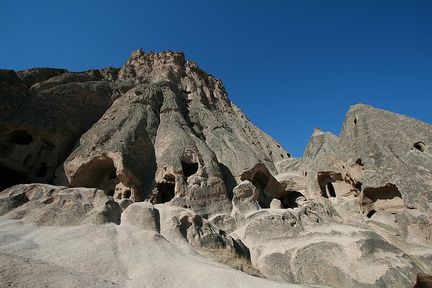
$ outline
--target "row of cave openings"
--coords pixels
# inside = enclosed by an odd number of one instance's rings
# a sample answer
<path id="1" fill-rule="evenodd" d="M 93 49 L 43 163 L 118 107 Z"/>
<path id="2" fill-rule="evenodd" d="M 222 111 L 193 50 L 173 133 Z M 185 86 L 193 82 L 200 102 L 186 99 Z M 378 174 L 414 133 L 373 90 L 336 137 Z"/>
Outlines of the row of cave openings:
<path id="1" fill-rule="evenodd" d="M 80 185 L 86 187 L 94 187 L 102 189 L 106 191 L 108 195 L 114 196 L 116 187 L 120 182 L 117 176 L 116 169 L 111 158 L 106 158 L 92 162 L 91 169 L 86 169 L 85 173 L 81 173 L 79 181 Z M 47 163 L 43 161 L 39 161 L 37 167 L 31 171 L 32 175 L 27 172 L 19 171 L 0 162 L 0 191 L 16 184 L 28 183 L 37 179 L 44 180 L 48 171 Z M 7 158 L 10 154 L 15 145 L 26 146 L 32 144 L 35 140 L 31 134 L 24 130 L 14 130 L 1 138 L 0 147 L 0 158 Z M 402 199 L 400 193 L 395 185 L 391 184 L 380 188 L 366 188 L 363 192 L 363 197 L 369 199 L 369 202 L 375 202 L 380 199 L 392 199 L 396 197 Z M 175 178 L 171 175 L 166 175 L 164 181 L 156 184 L 157 193 L 156 198 L 156 203 L 163 203 L 168 202 L 174 198 L 175 194 Z M 253 177 L 252 182 L 258 189 L 260 193 L 258 201 L 261 208 L 268 208 L 273 197 L 267 195 L 265 191 L 270 179 L 265 173 L 258 171 Z M 336 197 L 337 193 L 333 184 L 334 178 L 328 173 L 320 173 L 317 178 L 320 187 L 322 196 L 326 198 Z M 294 208 L 298 206 L 296 200 L 304 195 L 297 191 L 286 191 L 283 196 L 277 197 L 281 201 L 284 208 Z M 183 174 L 186 179 L 198 172 L 199 165 L 196 161 L 188 160 L 180 160 Z M 424 142 L 415 142 L 412 147 L 422 152 L 426 151 Z M 52 152 L 55 146 L 43 140 L 42 148 Z M 131 191 L 127 189 L 123 193 L 116 195 L 121 198 L 131 198 Z M 371 217 L 376 211 L 373 209 L 367 211 L 367 216 Z M 36 155 L 28 155 L 26 159 L 34 156 Z M 362 186 L 356 187 L 360 192 Z M 25 165 L 26 160 L 20 164 Z"/>
<path id="2" fill-rule="evenodd" d="M 0 191 L 14 185 L 35 182 L 49 183 L 53 180 L 55 167 L 49 167 L 47 158 L 51 156 L 55 147 L 52 143 L 40 137 L 36 138 L 31 134 L 25 130 L 21 129 L 17 129 L 12 131 L 8 131 L 0 136 Z"/>
<path id="3" fill-rule="evenodd" d="M 402 196 L 396 185 L 389 183 L 381 187 L 365 187 L 360 195 L 360 199 L 361 211 L 366 217 L 371 218 L 377 211 L 375 205 L 379 200 L 384 202 L 390 200 L 395 201 L 399 203 L 399 205 L 403 205 L 403 201 Z M 342 180 L 342 176 L 338 173 L 328 172 L 319 172 L 317 178 L 319 186 L 321 191 L 321 195 L 325 198 L 330 198 L 337 197 L 337 193 L 335 188 L 332 182 Z M 361 192 L 361 183 L 359 181 L 354 188 Z M 384 204 L 381 208 L 385 210 L 387 206 Z"/>

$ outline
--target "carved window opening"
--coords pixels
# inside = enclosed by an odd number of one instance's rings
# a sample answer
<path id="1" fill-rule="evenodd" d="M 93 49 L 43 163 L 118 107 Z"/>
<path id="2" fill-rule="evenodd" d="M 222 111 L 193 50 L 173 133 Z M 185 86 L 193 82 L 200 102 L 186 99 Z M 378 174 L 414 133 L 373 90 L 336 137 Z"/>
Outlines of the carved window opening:
<path id="1" fill-rule="evenodd" d="M 420 151 L 420 152 L 424 152 L 425 150 L 425 143 L 421 142 L 417 142 L 413 144 L 414 148 Z"/>
<path id="2" fill-rule="evenodd" d="M 369 211 L 366 216 L 369 218 L 371 218 L 376 212 L 376 211 L 372 209 L 372 210 Z"/>

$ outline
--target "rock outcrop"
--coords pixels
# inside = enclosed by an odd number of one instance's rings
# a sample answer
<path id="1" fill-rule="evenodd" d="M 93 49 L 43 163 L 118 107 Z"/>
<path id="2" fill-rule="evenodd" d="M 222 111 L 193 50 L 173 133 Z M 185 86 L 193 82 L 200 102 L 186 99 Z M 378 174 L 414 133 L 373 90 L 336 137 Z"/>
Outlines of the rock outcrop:
<path id="1" fill-rule="evenodd" d="M 107 196 L 104 191 L 92 188 L 70 188 L 40 184 L 24 184 L 15 186 L 0 193 L 0 214 L 10 219 L 20 219 L 40 225 L 48 225 L 63 226 L 78 225 L 87 223 L 100 224 L 112 222 L 118 224 L 120 223 L 121 208 L 112 198 Z"/>
<path id="2" fill-rule="evenodd" d="M 0 188 L 4 189 L 13 184 L 39 182 L 52 183 L 74 187 L 96 187 L 119 199 L 127 198 L 137 202 L 151 197 L 153 203 L 163 203 L 172 199 L 203 214 L 213 214 L 221 210 L 230 211 L 230 190 L 240 182 L 241 172 L 260 162 L 264 163 L 270 171 L 275 172 L 274 162 L 290 156 L 272 139 L 255 127 L 237 107 L 228 100 L 224 87 L 220 81 L 200 70 L 197 65 L 185 59 L 183 54 L 173 52 L 147 53 L 137 49 L 121 69 L 111 68 L 74 73 L 59 69 L 35 69 L 17 72 L 11 71 L 2 71 L 2 101 L 5 115 L 0 126 L 0 171 L 2 175 Z"/>
<path id="3" fill-rule="evenodd" d="M 0 277 L 6 285 L 34 287 L 83 286 L 106 287 L 264 287 L 307 287 L 311 285 L 327 285 L 331 287 L 409 287 L 421 285 L 432 271 L 432 125 L 407 117 L 360 104 L 349 108 L 340 136 L 315 129 L 302 158 L 293 158 L 275 141 L 256 127 L 229 99 L 221 81 L 206 73 L 178 52 L 147 53 L 137 49 L 122 67 L 76 72 L 61 69 L 39 68 L 22 71 L 0 70 Z M 17 274 L 16 267 L 23 267 L 25 278 Z M 261 278 L 252 277 L 233 268 Z M 44 280 L 36 273 L 44 273 Z"/>

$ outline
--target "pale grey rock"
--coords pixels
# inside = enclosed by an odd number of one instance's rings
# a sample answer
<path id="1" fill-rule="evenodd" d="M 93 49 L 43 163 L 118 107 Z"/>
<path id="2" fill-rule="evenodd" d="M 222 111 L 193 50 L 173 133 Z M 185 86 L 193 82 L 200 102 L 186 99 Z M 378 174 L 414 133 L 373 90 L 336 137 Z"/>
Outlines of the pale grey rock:
<path id="1" fill-rule="evenodd" d="M 215 261 L 209 264 L 212 269 L 202 269 L 203 255 L 253 275 L 290 283 L 304 283 L 337 287 L 409 287 L 414 285 L 417 273 L 431 273 L 432 199 L 431 124 L 364 105 L 355 105 L 348 111 L 340 137 L 315 129 L 302 158 L 293 158 L 276 142 L 257 128 L 229 99 L 221 81 L 206 73 L 179 52 L 146 53 L 137 49 L 121 68 L 107 68 L 76 73 L 61 69 L 38 68 L 22 71 L 0 70 L 0 189 L 9 188 L 0 193 L 0 230 L 0 257 L 27 271 L 55 271 L 59 276 L 48 273 L 46 279 L 35 277 L 35 286 L 97 286 L 103 283 L 123 287 L 171 287 L 183 279 L 186 286 L 203 286 L 202 279 L 222 274 Z M 239 286 L 239 279 L 248 279 L 242 285 L 262 286 L 271 282 L 233 276 L 229 280 L 211 281 L 209 287 Z M 11 286 L 29 286 L 29 277 L 20 278 L 6 266 L 0 266 L 0 275 Z M 91 256 L 71 248 L 67 246 L 90 249 Z M 200 277 L 197 281 L 189 274 L 190 264 Z M 11 185 L 32 182 L 54 183 L 62 187 L 43 184 Z M 56 251 L 66 251 L 67 262 L 57 256 Z M 198 257 L 196 262 L 177 257 Z M 31 231 L 28 236 L 19 226 Z M 180 273 L 171 276 L 172 269 Z M 93 257 L 100 260 L 95 266 Z"/>
<path id="2" fill-rule="evenodd" d="M 260 272 L 253 267 L 250 262 L 250 253 L 248 248 L 239 240 L 235 239 L 213 224 L 194 212 L 190 210 L 165 204 L 159 204 L 154 207 L 158 210 L 160 217 L 160 233 L 169 241 L 178 245 L 185 251 L 189 253 L 196 253 L 208 256 L 220 262 L 228 265 L 234 268 L 256 276 L 262 276 Z"/>
<path id="3" fill-rule="evenodd" d="M 104 191 L 95 189 L 85 188 L 70 188 L 55 186 L 44 184 L 25 184 L 21 185 L 17 185 L 5 190 L 0 193 L 0 215 L 5 218 L 12 219 L 19 219 L 40 225 L 51 225 L 60 226 L 79 225 L 87 223 L 100 224 L 112 222 L 117 224 L 120 223 L 120 218 L 121 210 L 118 204 L 112 198 L 105 195 Z"/>
<path id="4" fill-rule="evenodd" d="M 258 200 L 259 196 L 259 191 L 249 180 L 243 181 L 237 186 L 233 189 L 233 197 L 232 202 L 233 208 L 231 214 L 234 217 L 238 217 L 238 214 L 247 214 L 254 211 L 258 210 L 259 208 Z"/>
<path id="5" fill-rule="evenodd" d="M 431 202 L 432 180 L 432 153 L 429 148 L 432 141 L 432 125 L 412 118 L 360 104 L 351 107 L 345 119 L 340 136 L 339 157 L 343 159 L 352 159 L 356 161 L 361 161 L 364 172 L 362 183 L 363 187 L 379 188 L 388 185 L 394 185 L 404 201 L 406 207 L 417 208 L 421 210 L 428 209 L 427 205 Z M 376 195 L 381 192 L 378 188 Z"/>
<path id="6" fill-rule="evenodd" d="M 150 202 L 139 202 L 138 203 L 134 203 L 130 205 L 125 209 L 121 215 L 121 224 L 127 224 L 135 226 L 141 229 L 149 230 L 157 232 L 160 232 L 159 213 L 153 206 Z"/>
<path id="7" fill-rule="evenodd" d="M 70 227 L 56 227 L 38 226 L 14 220 L 0 219 L 0 286 L 35 288 L 46 287 L 50 288 L 67 287 L 120 287 L 129 288 L 152 287 L 168 288 L 173 287 L 191 288 L 206 287 L 213 288 L 228 287 L 251 288 L 267 287 L 290 288 L 313 287 L 308 285 L 288 284 L 252 276 L 219 263 L 209 258 L 181 251 L 178 246 L 153 231 L 140 229 L 135 226 L 110 224 L 102 225 L 92 225 L 88 224 Z"/>
<path id="8" fill-rule="evenodd" d="M 268 208 L 273 209 L 281 209 L 283 208 L 282 203 L 279 199 L 272 199 L 271 204 L 270 202 L 270 207 Z"/>

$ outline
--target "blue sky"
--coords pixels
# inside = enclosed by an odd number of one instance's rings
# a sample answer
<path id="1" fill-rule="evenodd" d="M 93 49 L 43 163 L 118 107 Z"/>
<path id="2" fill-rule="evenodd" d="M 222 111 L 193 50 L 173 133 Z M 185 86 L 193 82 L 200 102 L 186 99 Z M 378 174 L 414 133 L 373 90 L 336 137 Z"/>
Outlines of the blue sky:
<path id="1" fill-rule="evenodd" d="M 293 155 L 301 156 L 315 126 L 338 135 L 345 114 L 350 105 L 360 102 L 414 117 L 432 123 L 432 1 L 331 0 L 239 1 L 210 0 L 156 1 L 87 1 L 0 0 L 0 67 L 18 70 L 33 67 L 60 67 L 76 71 L 109 66 L 121 66 L 133 50 L 141 47 L 146 51 L 174 50 L 185 52 L 187 58 L 198 63 L 200 67 L 223 81 L 230 97 L 249 117 L 257 126 L 275 138 Z"/>

